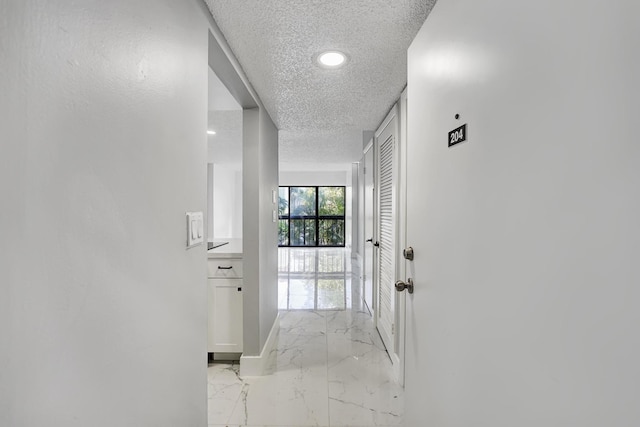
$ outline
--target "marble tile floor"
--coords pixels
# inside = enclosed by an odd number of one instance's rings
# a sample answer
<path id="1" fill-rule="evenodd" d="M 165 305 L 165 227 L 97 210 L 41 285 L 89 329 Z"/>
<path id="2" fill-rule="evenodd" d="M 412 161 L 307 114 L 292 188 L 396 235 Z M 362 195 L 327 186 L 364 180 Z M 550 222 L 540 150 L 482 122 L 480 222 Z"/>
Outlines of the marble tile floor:
<path id="1" fill-rule="evenodd" d="M 347 426 L 351 427 L 380 426 L 403 426 L 403 389 L 393 378 L 391 362 L 374 327 L 372 319 L 361 298 L 361 284 L 357 275 L 351 274 L 349 254 L 341 249 L 331 251 L 343 255 L 348 279 L 344 281 L 345 305 L 344 310 L 280 310 L 280 328 L 276 350 L 271 353 L 269 361 L 269 376 L 239 378 L 239 364 L 219 362 L 208 365 L 208 404 L 209 426 L 301 427 L 306 426 Z M 302 256 L 308 257 L 311 250 L 323 257 L 325 249 L 285 249 L 290 258 L 292 251 L 306 251 Z M 289 272 L 281 270 L 281 278 Z M 313 271 L 310 275 L 322 275 Z"/>

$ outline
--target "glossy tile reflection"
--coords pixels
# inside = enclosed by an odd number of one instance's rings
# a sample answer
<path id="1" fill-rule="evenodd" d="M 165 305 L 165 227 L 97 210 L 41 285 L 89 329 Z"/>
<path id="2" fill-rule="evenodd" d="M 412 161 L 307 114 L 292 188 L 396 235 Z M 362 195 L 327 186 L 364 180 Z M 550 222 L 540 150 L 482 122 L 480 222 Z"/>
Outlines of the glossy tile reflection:
<path id="1" fill-rule="evenodd" d="M 320 310 L 343 310 L 347 308 L 347 292 L 351 284 L 351 273 L 346 250 L 310 248 L 279 248 L 279 310 L 307 309 Z"/>
<path id="2" fill-rule="evenodd" d="M 279 306 L 307 308 L 298 310 L 280 310 L 280 331 L 277 341 L 277 349 L 270 355 L 269 364 L 271 374 L 261 377 L 240 378 L 238 364 L 217 363 L 209 365 L 209 426 L 216 426 L 401 426 L 404 405 L 403 390 L 393 378 L 391 363 L 369 313 L 362 302 L 360 282 L 357 275 L 352 275 L 349 254 L 343 250 L 329 249 L 280 249 Z"/>

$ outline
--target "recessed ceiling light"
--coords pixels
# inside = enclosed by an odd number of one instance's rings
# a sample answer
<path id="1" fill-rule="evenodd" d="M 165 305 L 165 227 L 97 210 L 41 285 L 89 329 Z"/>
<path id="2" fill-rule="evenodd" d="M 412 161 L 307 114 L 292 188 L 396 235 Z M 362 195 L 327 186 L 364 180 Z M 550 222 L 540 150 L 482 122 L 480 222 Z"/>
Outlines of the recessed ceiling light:
<path id="1" fill-rule="evenodd" d="M 347 56 L 343 53 L 338 51 L 327 51 L 322 53 L 317 56 L 317 61 L 319 65 L 325 68 L 337 68 L 345 64 L 347 60 Z"/>
<path id="2" fill-rule="evenodd" d="M 215 135 L 216 133 L 216 132 L 212 130 L 208 130 L 207 133 L 209 135 Z"/>

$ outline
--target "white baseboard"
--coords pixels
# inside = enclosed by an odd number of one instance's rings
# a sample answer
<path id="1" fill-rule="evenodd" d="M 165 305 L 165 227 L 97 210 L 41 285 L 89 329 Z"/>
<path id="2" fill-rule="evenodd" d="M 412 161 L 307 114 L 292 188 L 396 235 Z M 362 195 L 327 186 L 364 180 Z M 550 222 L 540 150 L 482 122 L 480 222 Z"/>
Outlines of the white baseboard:
<path id="1" fill-rule="evenodd" d="M 251 376 L 262 376 L 268 374 L 267 369 L 268 358 L 271 352 L 275 347 L 280 326 L 279 321 L 279 313 L 278 313 L 266 342 L 259 356 L 240 356 L 240 377 Z"/>

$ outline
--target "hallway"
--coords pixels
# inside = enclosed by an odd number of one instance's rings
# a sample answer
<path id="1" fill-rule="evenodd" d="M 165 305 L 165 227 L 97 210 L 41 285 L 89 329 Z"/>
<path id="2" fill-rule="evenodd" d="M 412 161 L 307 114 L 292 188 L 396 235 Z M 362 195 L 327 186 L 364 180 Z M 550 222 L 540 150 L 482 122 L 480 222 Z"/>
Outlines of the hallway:
<path id="1" fill-rule="evenodd" d="M 403 390 L 393 378 L 391 362 L 385 351 L 368 310 L 363 305 L 359 275 L 351 269 L 350 252 L 341 248 L 313 249 L 299 249 L 279 248 L 279 289 L 280 329 L 276 350 L 271 354 L 269 363 L 271 376 L 238 378 L 239 364 L 215 362 L 208 367 L 208 426 L 395 426 L 402 425 L 404 407 Z"/>

